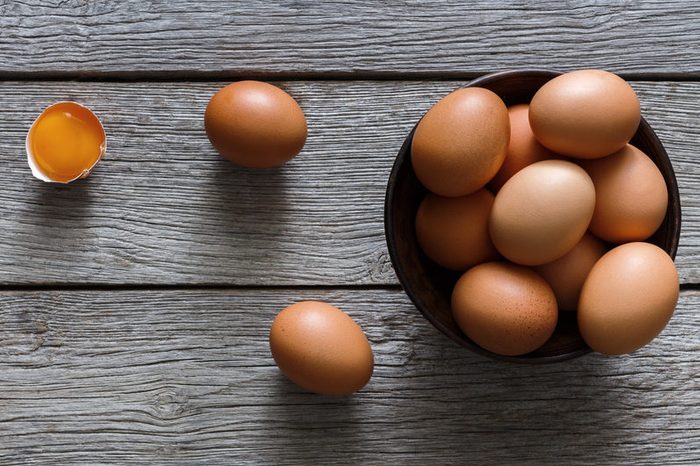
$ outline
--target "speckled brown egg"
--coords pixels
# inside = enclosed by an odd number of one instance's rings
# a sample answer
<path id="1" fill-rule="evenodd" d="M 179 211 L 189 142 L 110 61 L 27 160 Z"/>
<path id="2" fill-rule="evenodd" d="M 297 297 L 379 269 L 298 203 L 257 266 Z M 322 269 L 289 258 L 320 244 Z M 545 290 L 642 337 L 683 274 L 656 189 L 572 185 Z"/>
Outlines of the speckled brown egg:
<path id="1" fill-rule="evenodd" d="M 588 159 L 603 157 L 621 149 L 633 136 L 638 128 L 641 116 L 639 102 L 635 92 L 626 81 L 614 74 L 600 70 L 579 70 L 561 75 L 549 81 L 540 88 L 531 101 L 529 115 L 531 127 L 539 142 L 556 153 L 579 158 Z"/>
<path id="2" fill-rule="evenodd" d="M 581 289 L 590 271 L 597 261 L 607 252 L 606 244 L 590 234 L 586 233 L 583 237 L 570 251 L 560 258 L 552 262 L 536 267 L 535 270 L 544 278 L 554 291 L 557 301 L 560 310 L 571 311 L 576 310 Z"/>
<path id="3" fill-rule="evenodd" d="M 317 301 L 303 301 L 292 305 L 280 312 L 274 320 L 269 334 L 270 346 L 273 357 L 280 370 L 293 382 L 305 389 L 322 395 L 349 395 L 365 386 L 373 373 L 373 353 L 364 332 L 351 317 L 332 305 Z"/>
<path id="4" fill-rule="evenodd" d="M 508 259 L 521 265 L 539 265 L 554 261 L 570 251 L 580 240 L 586 231 L 593 213 L 596 196 L 593 183 L 587 173 L 580 167 L 570 162 L 559 160 L 545 160 L 525 167 L 506 182 L 496 196 L 490 215 L 489 229 L 492 241 L 499 252 Z"/>
<path id="5" fill-rule="evenodd" d="M 488 184 L 489 189 L 496 193 L 501 188 L 506 181 L 523 168 L 539 161 L 560 157 L 540 144 L 536 139 L 530 127 L 527 104 L 520 104 L 508 107 L 510 123 L 510 139 L 505 159 L 501 167 L 494 178 Z"/>
<path id="6" fill-rule="evenodd" d="M 589 174 L 595 186 L 597 196 L 595 209 L 591 222 L 590 229 L 597 236 L 610 242 L 621 243 L 647 239 L 659 228 L 666 215 L 668 200 L 668 191 L 662 174 L 652 160 L 644 153 L 632 145 L 626 145 L 623 149 L 612 155 L 598 160 L 582 161 L 581 165 Z"/>
<path id="7" fill-rule="evenodd" d="M 282 165 L 297 155 L 305 144 L 307 133 L 307 125 L 303 112 L 295 100 L 287 93 L 271 84 L 255 81 L 241 81 L 226 86 L 214 95 L 206 108 L 204 121 L 206 132 L 211 143 L 222 156 L 240 166 L 251 168 L 268 168 Z"/>
<path id="8" fill-rule="evenodd" d="M 498 254 L 489 237 L 488 227 L 489 213 L 495 197 L 484 188 L 466 196 L 448 198 L 429 193 L 419 206 L 416 216 L 416 231 L 418 243 L 427 256 L 440 265 L 449 269 L 460 271 L 477 264 L 498 258 Z"/>
<path id="9" fill-rule="evenodd" d="M 508 112 L 504 103 L 494 92 L 480 88 L 464 88 L 453 92 L 443 98 L 426 113 L 417 126 L 412 140 L 411 155 L 412 164 L 417 177 L 424 186 L 434 193 L 448 197 L 464 196 L 483 188 L 499 169 L 504 160 L 510 135 Z"/>
<path id="10" fill-rule="evenodd" d="M 650 243 L 634 242 L 616 247 L 603 256 L 593 267 L 583 286 L 578 307 L 578 325 L 583 339 L 595 351 L 612 355 L 630 353 L 649 343 L 663 330 L 673 314 L 679 295 L 679 283 L 677 271 L 672 260 L 665 251 Z"/>
<path id="11" fill-rule="evenodd" d="M 522 355 L 535 350 L 544 344 L 553 333 L 556 326 L 558 315 L 555 295 L 545 280 L 533 271 L 524 267 L 502 262 L 490 262 L 478 265 L 466 272 L 455 285 L 452 296 L 452 313 L 458 325 L 466 335 L 478 345 L 494 353 L 510 356 Z"/>

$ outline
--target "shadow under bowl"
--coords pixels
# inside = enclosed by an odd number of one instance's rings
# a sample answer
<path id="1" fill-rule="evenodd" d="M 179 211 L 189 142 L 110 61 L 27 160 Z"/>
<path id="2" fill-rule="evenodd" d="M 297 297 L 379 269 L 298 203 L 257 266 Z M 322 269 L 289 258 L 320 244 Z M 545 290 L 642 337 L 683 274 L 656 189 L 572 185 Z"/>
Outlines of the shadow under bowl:
<path id="1" fill-rule="evenodd" d="M 551 363 L 579 357 L 591 351 L 578 332 L 575 313 L 561 312 L 555 333 L 544 345 L 535 351 L 521 356 L 503 356 L 484 349 L 468 338 L 459 328 L 451 313 L 451 295 L 454 285 L 461 274 L 441 267 L 429 259 L 418 246 L 415 230 L 415 218 L 418 207 L 428 190 L 418 181 L 411 164 L 410 152 L 415 126 L 405 140 L 397 156 L 388 181 L 385 203 L 385 234 L 392 263 L 402 287 L 420 312 L 440 331 L 459 344 L 479 354 L 500 360 L 522 363 Z M 630 142 L 649 156 L 661 171 L 668 189 L 668 207 L 666 217 L 658 230 L 648 241 L 664 249 L 674 259 L 680 235 L 681 218 L 680 201 L 677 183 L 670 160 L 662 144 L 648 123 L 642 118 L 638 130 Z M 489 74 L 471 81 L 464 87 L 480 87 L 488 89 L 500 96 L 507 106 L 523 103 L 528 103 L 541 86 L 562 73 L 542 70 L 525 70 Z"/>

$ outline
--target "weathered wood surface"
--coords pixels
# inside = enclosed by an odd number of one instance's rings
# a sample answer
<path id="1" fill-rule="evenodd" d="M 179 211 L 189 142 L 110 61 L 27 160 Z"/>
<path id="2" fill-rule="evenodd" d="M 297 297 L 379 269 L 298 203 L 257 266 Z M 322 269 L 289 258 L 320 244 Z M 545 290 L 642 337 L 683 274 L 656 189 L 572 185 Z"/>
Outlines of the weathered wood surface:
<path id="1" fill-rule="evenodd" d="M 31 464 L 480 464 L 699 464 L 700 456 L 700 291 L 685 291 L 672 321 L 656 341 L 630 356 L 608 358 L 596 355 L 548 366 L 523 366 L 487 360 L 452 344 L 422 318 L 400 290 L 183 290 L 0 292 L 0 463 Z M 269 354 L 267 335 L 272 318 L 281 308 L 298 299 L 324 299 L 345 309 L 366 331 L 375 353 L 376 369 L 369 386 L 351 398 L 327 398 L 305 393 L 282 377 Z"/>
<path id="2" fill-rule="evenodd" d="M 570 2 L 356 1 L 59 1 L 0 1 L 0 170 L 0 464 L 636 464 L 700 464 L 700 190 L 700 108 L 700 3 L 678 0 Z M 683 230 L 677 263 L 685 289 L 672 322 L 654 343 L 630 356 L 610 358 L 594 355 L 550 366 L 518 366 L 482 359 L 452 344 L 421 317 L 397 285 L 386 251 L 382 227 L 384 189 L 393 158 L 408 131 L 433 101 L 474 76 L 491 71 L 535 67 L 561 69 L 592 67 L 611 69 L 633 80 L 646 116 L 668 149 L 678 176 L 683 205 Z M 283 378 L 270 358 L 266 333 L 278 310 L 299 299 L 324 299 L 348 311 L 366 331 L 375 351 L 376 369 L 370 384 L 354 397 L 339 399 L 306 394 Z M 300 101 L 310 123 L 309 141 L 301 156 L 282 169 L 256 173 L 236 168 L 216 156 L 203 133 L 202 113 L 210 96 L 227 81 L 248 76 L 292 80 L 278 83 Z M 89 179 L 64 188 L 33 181 L 24 161 L 25 132 L 42 107 L 63 98 L 88 104 L 101 116 L 108 132 L 108 155 Z M 65 82 L 74 77 L 135 80 L 120 82 Z M 321 81 L 337 77 L 394 79 L 385 81 Z M 219 285 L 223 288 L 195 288 L 191 285 Z"/>
<path id="3" fill-rule="evenodd" d="M 0 102 L 8 111 L 0 113 L 0 162 L 4 168 L 0 173 L 0 232 L 0 284 L 212 284 L 235 285 L 313 285 L 396 284 L 396 280 L 387 254 L 383 228 L 383 203 L 387 178 L 397 150 L 421 114 L 440 97 L 464 82 L 307 81 L 278 83 L 298 99 L 307 115 L 310 130 L 307 146 L 296 160 L 279 170 L 253 172 L 239 169 L 222 160 L 210 146 L 203 129 L 203 112 L 209 98 L 223 83 L 157 83 L 5 82 L 0 85 Z M 699 110 L 700 84 L 693 82 L 635 82 L 646 115 L 667 147 L 676 171 L 682 196 L 684 224 L 677 262 L 684 283 L 700 283 L 700 213 Z M 66 187 L 47 185 L 33 179 L 25 163 L 24 140 L 27 128 L 45 105 L 61 99 L 77 100 L 93 108 L 106 125 L 108 154 L 90 178 Z"/>
<path id="4" fill-rule="evenodd" d="M 641 75 L 700 76 L 700 3 L 684 0 L 565 2 L 554 0 L 533 2 L 528 0 L 487 2 L 437 1 L 270 1 L 231 2 L 227 1 L 159 0 L 59 1 L 27 0 L 0 2 L 0 74 L 129 75 L 134 72 L 159 76 L 208 72 L 212 75 L 251 75 L 276 73 L 289 75 L 378 73 L 461 75 L 516 68 L 539 67 L 564 69 L 594 67 Z"/>

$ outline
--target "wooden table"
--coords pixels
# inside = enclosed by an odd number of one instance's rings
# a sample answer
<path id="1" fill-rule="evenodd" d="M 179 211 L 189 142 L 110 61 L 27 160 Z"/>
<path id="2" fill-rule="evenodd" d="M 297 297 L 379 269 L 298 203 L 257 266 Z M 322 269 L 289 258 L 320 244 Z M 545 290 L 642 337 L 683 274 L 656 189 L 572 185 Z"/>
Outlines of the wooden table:
<path id="1" fill-rule="evenodd" d="M 700 151 L 700 3 L 692 1 L 584 2 L 286 1 L 26 1 L 0 1 L 0 160 L 0 461 L 4 464 L 249 464 L 700 464 Z M 445 93 L 488 71 L 528 68 L 573 69 L 588 67 L 604 68 L 622 74 L 638 92 L 644 112 L 666 146 L 680 183 L 684 220 L 677 262 L 683 289 L 675 315 L 661 336 L 646 348 L 624 357 L 587 356 L 571 362 L 533 367 L 493 362 L 459 348 L 424 321 L 399 287 L 388 258 L 383 229 L 383 200 L 388 173 L 402 140 L 423 112 Z M 277 311 L 300 299 L 324 299 L 349 312 L 367 332 L 375 353 L 376 369 L 370 384 L 353 398 L 327 398 L 305 393 L 282 378 L 269 353 L 266 333 Z M 203 130 L 203 111 L 212 94 L 228 82 L 250 77 L 274 82 L 298 99 L 309 120 L 309 140 L 301 155 L 279 171 L 245 171 L 223 161 L 212 149 Z M 108 136 L 108 154 L 90 178 L 63 188 L 32 179 L 24 157 L 25 131 L 44 106 L 64 98 L 89 105 L 103 120 Z"/>

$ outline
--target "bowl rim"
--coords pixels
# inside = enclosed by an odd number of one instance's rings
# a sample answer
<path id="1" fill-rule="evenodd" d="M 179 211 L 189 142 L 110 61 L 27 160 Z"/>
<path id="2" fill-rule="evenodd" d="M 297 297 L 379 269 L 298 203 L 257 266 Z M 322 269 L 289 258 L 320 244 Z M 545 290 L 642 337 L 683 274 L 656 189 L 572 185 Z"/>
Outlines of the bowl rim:
<path id="1" fill-rule="evenodd" d="M 494 360 L 533 365 L 555 363 L 575 359 L 593 352 L 588 345 L 563 354 L 531 357 L 527 355 L 513 356 L 500 355 L 484 349 L 461 334 L 457 334 L 445 326 L 427 311 L 427 305 L 418 297 L 413 288 L 405 285 L 408 281 L 403 268 L 399 263 L 397 247 L 395 241 L 394 217 L 395 189 L 399 172 L 410 152 L 410 148 L 414 134 L 421 119 L 418 120 L 405 139 L 393 163 L 386 189 L 384 207 L 384 216 L 385 238 L 392 265 L 403 290 L 420 313 L 438 330 L 453 341 L 475 353 L 482 355 Z M 659 157 L 663 169 L 673 183 L 668 183 L 670 214 L 674 220 L 676 234 L 672 236 L 669 248 L 666 252 L 675 260 L 681 231 L 681 208 L 676 176 L 665 148 L 652 128 L 642 115 L 639 128 L 643 128 L 654 144 L 660 148 Z M 563 74 L 562 72 L 540 69 L 525 69 L 494 72 L 480 76 L 457 88 L 477 87 L 486 82 L 514 76 L 545 77 L 553 78 Z M 679 202 L 671 202 L 672 198 Z"/>

